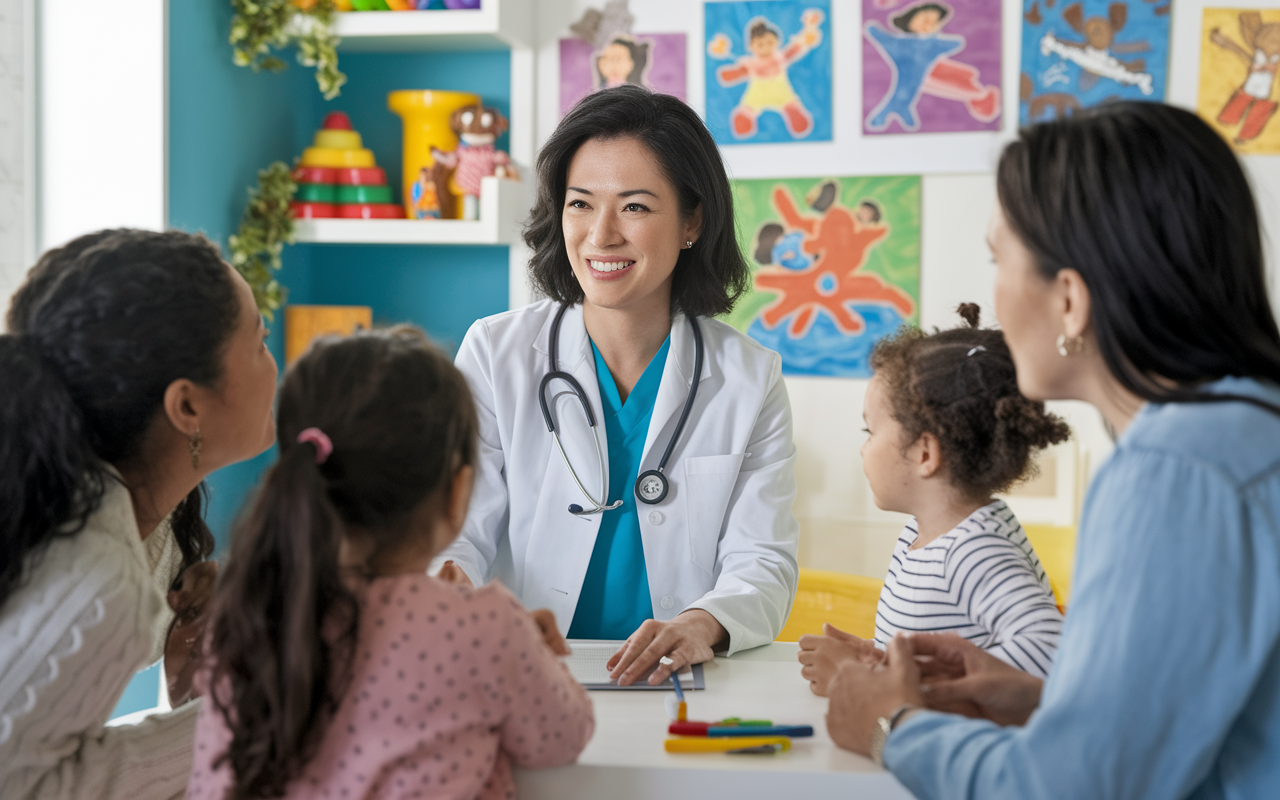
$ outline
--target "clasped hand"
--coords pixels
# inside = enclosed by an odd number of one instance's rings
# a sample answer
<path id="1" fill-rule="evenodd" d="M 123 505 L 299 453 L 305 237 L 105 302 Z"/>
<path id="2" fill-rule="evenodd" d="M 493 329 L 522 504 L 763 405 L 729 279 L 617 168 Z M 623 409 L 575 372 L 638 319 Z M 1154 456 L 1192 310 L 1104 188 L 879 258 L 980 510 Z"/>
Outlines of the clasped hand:
<path id="1" fill-rule="evenodd" d="M 897 634 L 877 663 L 851 656 L 836 661 L 832 655 L 841 651 L 836 646 L 813 642 L 809 650 L 814 665 L 806 665 L 819 680 L 825 675 L 825 691 L 831 699 L 828 715 L 828 728 L 833 740 L 841 747 L 867 755 L 870 751 L 870 737 L 877 718 L 889 715 L 904 703 L 991 720 L 1001 725 L 1023 725 L 1038 705 L 1043 681 L 1002 661 L 955 634 Z M 834 674 L 829 674 L 829 663 L 835 663 Z"/>

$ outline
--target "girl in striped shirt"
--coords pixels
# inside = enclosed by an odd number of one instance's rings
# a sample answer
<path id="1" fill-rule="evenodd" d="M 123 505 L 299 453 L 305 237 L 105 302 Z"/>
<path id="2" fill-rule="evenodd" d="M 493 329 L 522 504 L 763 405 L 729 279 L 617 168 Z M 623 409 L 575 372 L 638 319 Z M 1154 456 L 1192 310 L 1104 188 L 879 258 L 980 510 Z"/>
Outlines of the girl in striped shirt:
<path id="1" fill-rule="evenodd" d="M 967 325 L 931 334 L 910 328 L 879 343 L 870 360 L 875 373 L 868 387 L 863 410 L 868 438 L 862 449 L 863 466 L 878 508 L 912 514 L 897 543 L 877 608 L 874 644 L 826 625 L 824 635 L 800 638 L 802 673 L 821 696 L 840 661 L 850 657 L 874 662 L 897 632 L 954 632 L 1028 673 L 1046 677 L 1056 651 L 1063 623 L 1043 568 L 1010 507 L 992 496 L 1033 475 L 1035 452 L 1070 438 L 1067 424 L 1018 392 L 1014 363 L 1000 331 L 978 328 L 979 308 L 966 303 L 958 308 Z"/>

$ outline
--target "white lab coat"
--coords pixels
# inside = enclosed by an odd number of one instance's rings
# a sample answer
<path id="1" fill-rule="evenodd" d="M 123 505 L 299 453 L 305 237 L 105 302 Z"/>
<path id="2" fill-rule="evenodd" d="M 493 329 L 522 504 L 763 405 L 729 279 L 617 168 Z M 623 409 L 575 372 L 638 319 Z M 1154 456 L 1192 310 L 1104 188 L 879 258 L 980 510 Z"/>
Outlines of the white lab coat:
<path id="1" fill-rule="evenodd" d="M 692 607 L 710 612 L 730 634 L 729 653 L 773 642 L 787 620 L 797 587 L 798 522 L 792 512 L 796 489 L 790 406 L 777 355 L 722 322 L 699 319 L 705 347 L 702 377 L 690 417 L 667 465 L 668 495 L 657 505 L 637 504 L 654 618 L 665 621 Z M 477 321 L 468 332 L 455 360 L 473 391 L 479 418 L 479 448 L 475 487 L 462 535 L 435 561 L 454 560 L 475 584 L 498 578 L 530 608 L 550 608 L 563 632 L 571 626 L 602 515 L 575 516 L 567 511 L 569 505 L 591 506 L 575 484 L 545 424 L 538 401 L 539 383 L 548 370 L 548 338 L 558 304 L 547 300 Z M 672 322 L 671 343 L 648 430 L 640 472 L 656 468 L 686 402 L 695 354 L 692 332 L 682 315 Z M 579 402 L 562 381 L 554 381 L 546 392 L 564 447 L 586 489 L 604 499 L 594 437 Z M 579 305 L 567 310 L 561 326 L 557 366 L 579 380 L 597 417 L 607 488 L 608 452 L 594 359 Z"/>

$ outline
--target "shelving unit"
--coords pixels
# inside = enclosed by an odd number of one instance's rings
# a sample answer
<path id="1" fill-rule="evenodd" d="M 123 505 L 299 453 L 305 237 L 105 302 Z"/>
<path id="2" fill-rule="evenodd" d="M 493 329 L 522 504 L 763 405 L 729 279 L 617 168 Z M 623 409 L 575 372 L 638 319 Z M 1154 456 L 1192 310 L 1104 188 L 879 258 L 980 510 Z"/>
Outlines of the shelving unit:
<path id="1" fill-rule="evenodd" d="M 500 181 L 482 184 L 480 221 L 346 220 L 299 220 L 296 231 L 297 242 L 317 243 L 452 245 L 507 245 L 509 249 L 509 301 L 512 308 L 531 301 L 525 272 L 529 254 L 519 235 L 533 198 L 536 93 L 533 3 L 528 0 L 482 0 L 481 9 L 401 12 L 345 12 L 337 15 L 336 30 L 343 53 L 442 52 L 509 50 L 510 58 L 509 152 L 521 175 L 521 182 Z"/>
<path id="2" fill-rule="evenodd" d="M 517 245 L 520 241 L 521 227 L 531 205 L 531 189 L 526 175 L 525 180 L 517 181 L 488 177 L 481 179 L 480 219 L 476 221 L 387 219 L 362 220 L 356 219 L 313 219 L 297 220 L 295 228 L 295 240 L 301 243 L 400 244 L 437 245 Z"/>
<path id="3" fill-rule="evenodd" d="M 434 50 L 444 51 L 527 48 L 531 46 L 532 17 L 529 2 L 485 0 L 480 9 L 394 12 L 347 12 L 337 14 L 336 34 L 341 38 L 339 50 L 351 52 L 401 52 Z"/>

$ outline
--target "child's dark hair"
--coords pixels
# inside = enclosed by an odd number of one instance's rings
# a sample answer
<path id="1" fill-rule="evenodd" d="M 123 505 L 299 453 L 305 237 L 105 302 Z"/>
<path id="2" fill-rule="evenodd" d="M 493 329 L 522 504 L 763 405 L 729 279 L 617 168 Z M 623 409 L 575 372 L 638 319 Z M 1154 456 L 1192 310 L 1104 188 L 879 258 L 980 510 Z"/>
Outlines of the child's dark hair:
<path id="1" fill-rule="evenodd" d="M 940 3 L 930 2 L 908 8 L 905 12 L 892 18 L 891 23 L 903 32 L 911 33 L 910 24 L 916 15 L 925 11 L 935 11 L 939 17 L 939 25 L 948 20 L 952 13 L 950 8 Z"/>
<path id="2" fill-rule="evenodd" d="M 758 38 L 771 35 L 776 39 L 781 40 L 781 32 L 779 28 L 767 20 L 762 18 L 755 21 L 750 25 L 748 35 L 748 40 L 753 41 Z"/>
<path id="3" fill-rule="evenodd" d="M 311 758 L 343 696 L 350 673 L 359 615 L 357 598 L 340 573 L 339 553 L 343 535 L 369 536 L 374 557 L 402 544 L 415 508 L 427 498 L 441 497 L 442 508 L 458 468 L 475 464 L 477 421 L 472 398 L 462 374 L 417 328 L 401 327 L 320 340 L 289 369 L 279 394 L 278 425 L 279 456 L 251 510 L 236 531 L 215 600 L 210 646 L 213 671 L 209 694 L 234 736 L 224 757 L 234 773 L 233 798 L 279 797 Z M 333 445 L 325 459 L 321 445 L 298 441 L 300 432 L 317 427 Z"/>
<path id="4" fill-rule="evenodd" d="M 970 496 L 986 498 L 1034 475 L 1033 452 L 1069 439 L 1071 430 L 1062 419 L 1046 411 L 1043 403 L 1027 399 L 1019 392 L 1014 362 L 1000 330 L 978 328 L 980 312 L 978 305 L 965 303 L 957 308 L 967 325 L 927 334 L 917 328 L 907 328 L 878 343 L 871 357 L 871 367 L 884 382 L 894 417 L 904 429 L 903 447 L 907 447 L 928 431 L 939 440 L 943 463 L 952 484 Z"/>

